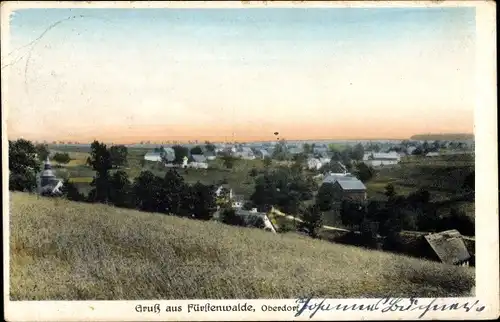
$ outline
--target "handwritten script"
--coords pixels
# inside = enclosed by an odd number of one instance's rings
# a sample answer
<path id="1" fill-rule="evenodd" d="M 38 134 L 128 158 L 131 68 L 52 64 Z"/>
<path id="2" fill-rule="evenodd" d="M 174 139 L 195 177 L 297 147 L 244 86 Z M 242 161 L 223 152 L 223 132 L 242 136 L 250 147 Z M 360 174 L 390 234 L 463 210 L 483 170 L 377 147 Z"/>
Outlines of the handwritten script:
<path id="1" fill-rule="evenodd" d="M 299 307 L 294 317 L 309 315 L 309 318 L 313 318 L 318 312 L 336 312 L 343 311 L 378 312 L 382 313 L 401 312 L 409 311 L 418 314 L 419 319 L 423 318 L 429 311 L 447 311 L 480 312 L 484 310 L 485 306 L 480 304 L 479 299 L 472 302 L 464 301 L 465 302 L 439 303 L 438 298 L 424 300 L 411 298 L 385 298 L 371 304 L 344 304 L 324 299 L 303 298 L 295 300 Z"/>

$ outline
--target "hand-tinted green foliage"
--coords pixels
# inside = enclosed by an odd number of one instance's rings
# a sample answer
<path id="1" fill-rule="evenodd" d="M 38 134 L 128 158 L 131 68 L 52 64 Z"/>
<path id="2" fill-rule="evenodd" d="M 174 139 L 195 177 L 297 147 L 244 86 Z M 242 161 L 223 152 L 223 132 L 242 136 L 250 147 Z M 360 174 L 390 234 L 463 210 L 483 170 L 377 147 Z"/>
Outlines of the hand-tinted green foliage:
<path id="1" fill-rule="evenodd" d="M 341 206 L 341 219 L 343 224 L 349 227 L 353 227 L 354 228 L 359 229 L 360 226 L 365 217 L 365 206 L 358 202 L 354 201 L 344 200 Z"/>
<path id="2" fill-rule="evenodd" d="M 37 186 L 36 176 L 40 169 L 40 165 L 37 156 L 37 150 L 30 140 L 19 139 L 15 141 L 9 141 L 9 190 L 22 191 L 34 191 Z"/>
<path id="3" fill-rule="evenodd" d="M 244 219 L 240 216 L 237 215 L 234 209 L 230 208 L 224 208 L 221 212 L 221 221 L 226 224 L 236 226 L 242 226 L 242 227 L 246 226 Z"/>
<path id="4" fill-rule="evenodd" d="M 199 155 L 203 154 L 203 150 L 201 146 L 196 146 L 194 147 L 190 150 L 190 154 L 193 155 Z"/>
<path id="5" fill-rule="evenodd" d="M 68 153 L 55 153 L 52 159 L 58 163 L 65 164 L 69 163 L 71 160 L 71 159 Z"/>
<path id="6" fill-rule="evenodd" d="M 288 151 L 288 149 L 287 144 L 285 140 L 280 140 L 275 146 L 273 151 L 272 158 L 281 161 L 289 160 L 291 159 L 291 155 Z"/>
<path id="7" fill-rule="evenodd" d="M 356 160 L 358 161 L 363 160 L 364 152 L 364 148 L 362 144 L 360 143 L 359 143 L 355 145 L 350 154 L 350 156 L 352 160 Z"/>
<path id="8" fill-rule="evenodd" d="M 49 149 L 47 144 L 37 144 L 35 147 L 39 162 L 40 161 L 44 161 L 46 160 L 50 153 Z"/>
<path id="9" fill-rule="evenodd" d="M 320 186 L 317 196 L 316 194 L 316 203 L 321 211 L 328 211 L 332 209 L 334 201 L 334 197 L 335 193 L 334 185 L 331 183 L 325 183 Z"/>
<path id="10" fill-rule="evenodd" d="M 114 145 L 116 146 L 111 146 L 109 150 L 111 158 L 111 161 L 114 167 L 126 166 L 127 162 L 128 150 L 124 145 Z"/>
<path id="11" fill-rule="evenodd" d="M 171 148 L 174 150 L 175 154 L 175 158 L 173 162 L 175 164 L 182 164 L 184 160 L 185 157 L 189 157 L 189 149 L 186 147 L 180 145 L 176 145 Z"/>
<path id="12" fill-rule="evenodd" d="M 119 170 L 112 175 L 110 179 L 110 192 L 109 201 L 118 207 L 124 207 L 128 208 L 133 206 L 131 195 L 132 191 L 132 187 L 127 173 L 125 171 Z"/>
<path id="13" fill-rule="evenodd" d="M 307 179 L 303 173 L 296 172 L 286 168 L 279 168 L 279 169 L 269 172 L 256 178 L 255 190 L 250 198 L 259 209 L 264 209 L 275 206 L 287 213 L 297 213 L 299 205 L 301 201 L 310 200 L 313 196 L 313 190 L 317 184 L 309 177 Z"/>
<path id="14" fill-rule="evenodd" d="M 357 164 L 355 174 L 358 179 L 365 183 L 372 179 L 375 174 L 375 170 L 371 167 L 362 162 L 361 162 Z"/>
<path id="15" fill-rule="evenodd" d="M 110 193 L 109 171 L 111 170 L 113 165 L 110 152 L 107 148 L 105 144 L 94 141 L 91 145 L 90 159 L 89 162 L 92 167 L 96 172 L 93 181 L 91 182 L 91 186 L 94 187 L 89 193 L 88 199 L 92 202 L 101 202 L 105 203 L 109 201 Z"/>
<path id="16" fill-rule="evenodd" d="M 322 214 L 320 208 L 316 205 L 312 205 L 302 210 L 302 218 L 303 222 L 301 224 L 302 227 L 306 228 L 308 233 L 310 237 L 314 238 L 318 238 L 318 229 L 322 227 Z"/>
<path id="17" fill-rule="evenodd" d="M 205 144 L 205 149 L 210 152 L 214 153 L 216 149 L 216 146 L 208 141 L 206 141 Z"/>
<path id="18" fill-rule="evenodd" d="M 79 191 L 75 184 L 66 179 L 63 183 L 63 187 L 61 188 L 62 196 L 69 200 L 76 201 L 85 201 L 85 196 L 81 193 Z"/>
<path id="19" fill-rule="evenodd" d="M 228 169 L 232 169 L 233 168 L 236 161 L 236 160 L 237 159 L 230 155 L 224 155 L 222 158 L 224 166 Z"/>

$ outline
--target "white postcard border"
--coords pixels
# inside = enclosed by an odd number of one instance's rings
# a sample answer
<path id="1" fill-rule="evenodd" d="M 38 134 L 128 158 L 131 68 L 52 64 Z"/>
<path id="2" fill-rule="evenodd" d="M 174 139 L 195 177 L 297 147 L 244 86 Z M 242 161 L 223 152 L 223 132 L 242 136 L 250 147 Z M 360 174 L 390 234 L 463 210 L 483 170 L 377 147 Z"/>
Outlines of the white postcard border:
<path id="1" fill-rule="evenodd" d="M 485 319 L 499 317 L 499 294 L 498 193 L 497 156 L 496 56 L 495 1 L 397 1 L 301 2 L 295 1 L 274 3 L 270 2 L 114 2 L 36 2 L 21 2 L 2 2 L 2 56 L 7 52 L 9 17 L 12 10 L 21 8 L 90 7 L 150 8 L 155 7 L 225 7 L 238 8 L 253 7 L 392 7 L 467 6 L 476 8 L 476 98 L 475 123 L 476 159 L 476 298 L 417 299 L 416 307 L 427 305 L 434 300 L 437 305 L 458 303 L 462 305 L 467 302 L 476 304 L 467 314 L 464 309 L 438 311 L 428 310 L 421 319 Z M 11 321 L 127 321 L 146 320 L 150 321 L 171 320 L 314 320 L 350 320 L 367 319 L 372 320 L 417 319 L 424 309 L 381 312 L 390 304 L 377 299 L 326 299 L 322 304 L 332 307 L 339 305 L 364 305 L 365 309 L 356 310 L 318 311 L 311 319 L 305 312 L 298 317 L 292 312 L 263 312 L 260 308 L 264 305 L 276 306 L 283 305 L 296 305 L 295 299 L 283 300 L 272 299 L 244 300 L 214 300 L 136 301 L 9 301 L 9 241 L 8 144 L 6 124 L 8 100 L 7 82 L 2 82 L 2 148 L 4 251 L 4 297 L 5 319 Z M 256 312 L 206 312 L 187 313 L 188 304 L 206 304 L 218 305 L 235 305 L 252 304 Z M 136 313 L 136 305 L 152 305 L 159 304 L 163 312 L 167 306 L 181 305 L 185 307 L 181 313 Z M 322 299 L 313 299 L 312 305 L 321 303 Z M 2 72 L 2 79 L 8 77 L 8 70 Z M 405 303 L 409 305 L 408 299 L 399 299 Z M 371 310 L 366 309 L 371 304 Z M 484 310 L 478 311 L 483 306 Z"/>

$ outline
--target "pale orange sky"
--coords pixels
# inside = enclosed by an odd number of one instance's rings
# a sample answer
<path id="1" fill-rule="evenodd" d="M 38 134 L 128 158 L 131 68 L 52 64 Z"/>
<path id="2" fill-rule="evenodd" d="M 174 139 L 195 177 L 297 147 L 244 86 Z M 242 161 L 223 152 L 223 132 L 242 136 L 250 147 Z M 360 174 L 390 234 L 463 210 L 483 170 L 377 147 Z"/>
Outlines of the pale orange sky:
<path id="1" fill-rule="evenodd" d="M 152 11 L 78 10 L 80 14 L 101 18 L 68 21 L 47 33 L 32 50 L 28 67 L 25 58 L 8 69 L 8 136 L 37 140 L 90 141 L 94 139 L 123 143 L 176 140 L 231 140 L 234 130 L 236 141 L 273 140 L 275 130 L 285 139 L 399 139 L 422 133 L 473 133 L 475 66 L 475 33 L 474 10 L 469 8 L 423 9 L 370 9 L 362 11 L 338 9 L 295 10 L 285 9 L 253 11 L 221 11 L 156 9 Z M 11 47 L 16 48 L 30 42 L 56 21 L 75 14 L 63 10 L 38 12 L 31 11 L 14 13 L 11 26 Z"/>

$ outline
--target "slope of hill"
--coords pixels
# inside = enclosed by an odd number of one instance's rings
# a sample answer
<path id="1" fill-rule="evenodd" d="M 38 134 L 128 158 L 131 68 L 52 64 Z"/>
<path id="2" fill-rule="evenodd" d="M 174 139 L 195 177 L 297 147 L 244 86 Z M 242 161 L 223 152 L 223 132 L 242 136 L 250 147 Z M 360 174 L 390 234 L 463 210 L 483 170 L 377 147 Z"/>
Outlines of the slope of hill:
<path id="1" fill-rule="evenodd" d="M 474 140 L 474 134 L 470 133 L 431 133 L 427 134 L 419 134 L 411 136 L 410 140 L 442 140 L 451 141 L 458 140 L 456 141 L 467 140 Z"/>
<path id="2" fill-rule="evenodd" d="M 204 222 L 107 206 L 72 202 L 60 199 L 49 199 L 23 193 L 11 193 L 10 236 L 10 295 L 12 300 L 106 300 L 220 298 L 292 298 L 300 296 L 339 298 L 397 296 L 402 297 L 415 296 L 419 297 L 456 296 L 467 294 L 474 284 L 474 269 L 457 267 L 353 247 L 335 244 L 291 234 L 277 235 L 260 230 L 227 226 L 216 222 Z"/>

